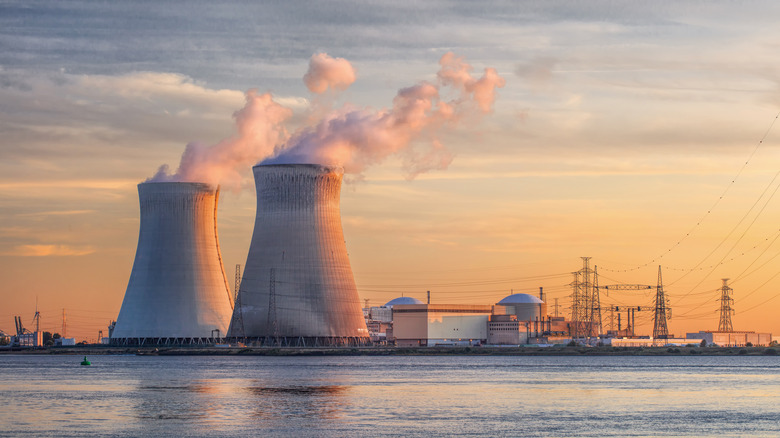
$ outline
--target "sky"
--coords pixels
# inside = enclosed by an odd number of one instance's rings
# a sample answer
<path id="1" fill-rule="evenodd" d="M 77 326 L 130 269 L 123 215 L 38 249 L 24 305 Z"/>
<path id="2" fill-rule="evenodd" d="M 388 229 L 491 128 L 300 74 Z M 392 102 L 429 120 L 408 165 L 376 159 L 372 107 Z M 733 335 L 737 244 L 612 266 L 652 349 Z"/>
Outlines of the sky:
<path id="1" fill-rule="evenodd" d="M 118 313 L 133 263 L 139 228 L 137 184 L 153 176 L 164 163 L 175 169 L 188 143 L 216 144 L 236 133 L 233 115 L 244 107 L 246 92 L 268 93 L 291 113 L 289 129 L 299 129 L 323 106 L 380 111 L 391 107 L 398 90 L 435 79 L 441 57 L 450 51 L 471 64 L 475 76 L 492 67 L 505 80 L 488 112 L 474 113 L 436 135 L 452 161 L 412 176 L 402 155 L 394 154 L 346 178 L 341 197 L 342 223 L 360 298 L 378 306 L 402 294 L 423 299 L 430 290 L 433 303 L 492 304 L 511 293 L 545 291 L 551 312 L 569 316 L 572 274 L 587 256 L 599 272 L 599 284 L 657 284 L 659 264 L 672 313 L 670 333 L 717 329 L 722 277 L 733 287 L 735 329 L 780 333 L 780 242 L 780 199 L 775 198 L 780 157 L 780 57 L 780 5 L 770 1 L 733 2 L 667 1 L 641 3 L 601 1 L 441 2 L 188 2 L 169 4 L 142 1 L 110 2 L 4 1 L 0 3 L 0 330 L 12 333 L 15 314 L 29 327 L 38 302 L 42 330 L 61 332 L 64 308 L 68 335 L 93 341 Z M 220 244 L 228 277 L 245 261 L 254 221 L 255 203 L 251 167 L 247 165 L 234 185 L 222 192 L 218 214 Z M 355 70 L 354 82 L 338 93 L 314 94 L 303 81 L 313 55 L 324 53 L 347 60 Z M 601 292 L 601 306 L 652 306 L 653 290 Z M 652 332 L 652 313 L 637 312 L 637 329 L 642 335 Z"/>

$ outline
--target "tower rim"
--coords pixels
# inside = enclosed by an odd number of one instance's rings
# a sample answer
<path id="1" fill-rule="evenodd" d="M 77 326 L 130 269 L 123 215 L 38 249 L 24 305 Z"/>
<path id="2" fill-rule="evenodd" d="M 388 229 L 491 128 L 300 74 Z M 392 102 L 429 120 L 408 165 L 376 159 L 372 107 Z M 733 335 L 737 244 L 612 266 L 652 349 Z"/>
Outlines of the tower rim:
<path id="1" fill-rule="evenodd" d="M 253 170 L 261 168 L 295 168 L 316 169 L 320 169 L 329 172 L 334 172 L 342 174 L 345 172 L 342 166 L 335 165 L 331 165 L 315 163 L 304 163 L 270 164 L 266 164 L 258 163 L 252 167 Z"/>

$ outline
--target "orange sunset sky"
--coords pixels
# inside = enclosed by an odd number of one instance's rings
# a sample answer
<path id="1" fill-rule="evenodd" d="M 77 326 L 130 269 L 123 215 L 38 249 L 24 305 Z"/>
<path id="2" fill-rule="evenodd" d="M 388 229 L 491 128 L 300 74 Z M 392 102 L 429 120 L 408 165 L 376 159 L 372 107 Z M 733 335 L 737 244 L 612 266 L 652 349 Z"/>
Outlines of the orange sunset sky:
<path id="1" fill-rule="evenodd" d="M 0 12 L 0 331 L 14 332 L 14 314 L 30 327 L 37 300 L 42 330 L 61 332 L 64 307 L 69 336 L 93 340 L 118 313 L 132 266 L 139 226 L 136 184 L 152 176 L 163 163 L 175 169 L 187 143 L 214 144 L 236 133 L 232 115 L 244 106 L 245 92 L 256 88 L 293 112 L 286 127 L 292 132 L 310 123 L 323 107 L 377 110 L 390 107 L 399 89 L 436 78 L 440 58 L 449 51 L 465 58 L 476 76 L 492 67 L 505 79 L 488 114 L 475 113 L 437 133 L 438 141 L 453 157 L 446 169 L 432 169 L 409 179 L 404 154 L 393 154 L 346 178 L 341 200 L 343 229 L 360 297 L 377 306 L 403 294 L 423 299 L 430 289 L 433 303 L 494 303 L 513 292 L 546 293 L 551 314 L 557 298 L 559 314 L 569 316 L 572 274 L 587 255 L 598 268 L 600 284 L 637 283 L 655 286 L 660 264 L 672 310 L 670 333 L 717 329 L 721 278 L 730 278 L 735 300 L 734 329 L 780 333 L 780 196 L 780 123 L 774 124 L 780 110 L 780 5 L 773 2 L 654 2 L 650 5 L 618 2 L 401 2 L 397 4 L 343 1 L 303 6 L 295 4 L 192 5 L 104 4 L 70 2 L 4 3 Z M 222 191 L 218 218 L 221 249 L 228 277 L 246 260 L 256 206 L 250 165 L 245 167 L 240 187 Z M 346 59 L 355 69 L 356 79 L 345 91 L 313 95 L 302 80 L 312 56 L 320 52 Z M 602 305 L 653 305 L 653 291 L 601 293 Z M 636 315 L 639 335 L 652 333 L 651 313 Z"/>

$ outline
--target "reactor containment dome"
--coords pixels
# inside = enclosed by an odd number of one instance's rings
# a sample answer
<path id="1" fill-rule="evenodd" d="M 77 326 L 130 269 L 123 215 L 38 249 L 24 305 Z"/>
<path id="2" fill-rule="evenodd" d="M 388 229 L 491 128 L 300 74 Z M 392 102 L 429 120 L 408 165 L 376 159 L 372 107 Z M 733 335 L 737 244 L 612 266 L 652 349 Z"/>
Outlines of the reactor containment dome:
<path id="1" fill-rule="evenodd" d="M 370 341 L 348 256 L 340 218 L 340 192 L 343 173 L 342 168 L 313 164 L 262 164 L 253 167 L 257 193 L 256 222 L 229 332 L 230 338 L 263 345 L 296 346 L 351 346 L 368 344 Z"/>
<path id="2" fill-rule="evenodd" d="M 543 318 L 547 315 L 547 304 L 539 298 L 529 294 L 517 293 L 508 296 L 499 301 L 496 305 L 505 306 L 507 314 L 516 315 L 518 320 L 523 321 L 531 321 Z"/>
<path id="3" fill-rule="evenodd" d="M 413 297 L 405 297 L 401 296 L 403 297 L 398 297 L 391 300 L 387 302 L 384 306 L 385 307 L 391 308 L 395 305 L 419 304 L 425 304 L 420 300 Z"/>
<path id="4" fill-rule="evenodd" d="M 216 218 L 219 189 L 205 183 L 174 182 L 146 182 L 138 185 L 140 209 L 140 225 L 137 251 L 124 299 L 111 336 L 111 343 L 117 345 L 205 344 L 215 342 L 227 333 L 232 307 L 229 288 L 223 267 L 218 240 Z"/>

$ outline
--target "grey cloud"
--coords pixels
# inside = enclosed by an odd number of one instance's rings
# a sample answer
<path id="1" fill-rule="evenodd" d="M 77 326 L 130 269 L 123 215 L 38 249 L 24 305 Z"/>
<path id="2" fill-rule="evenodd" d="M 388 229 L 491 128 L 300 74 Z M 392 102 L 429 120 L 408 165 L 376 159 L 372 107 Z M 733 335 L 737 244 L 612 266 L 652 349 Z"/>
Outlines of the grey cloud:
<path id="1" fill-rule="evenodd" d="M 528 81 L 535 86 L 539 86 L 547 83 L 553 79 L 553 70 L 558 62 L 557 58 L 551 57 L 537 57 L 528 62 L 517 65 L 514 72 L 519 77 Z"/>

